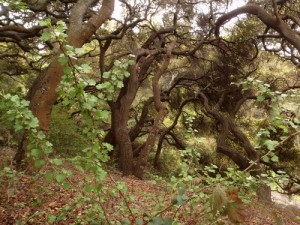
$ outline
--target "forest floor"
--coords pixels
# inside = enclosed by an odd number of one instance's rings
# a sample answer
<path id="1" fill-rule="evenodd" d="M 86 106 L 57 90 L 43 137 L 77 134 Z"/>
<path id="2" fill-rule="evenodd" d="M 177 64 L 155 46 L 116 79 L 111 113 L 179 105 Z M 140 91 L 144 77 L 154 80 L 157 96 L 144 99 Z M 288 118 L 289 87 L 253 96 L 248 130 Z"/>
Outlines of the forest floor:
<path id="1" fill-rule="evenodd" d="M 77 196 L 82 194 L 82 190 L 78 189 L 78 184 L 82 181 L 83 183 L 85 174 L 74 170 L 74 175 L 71 181 L 72 185 L 70 189 L 65 189 L 55 183 L 47 183 L 42 176 L 38 179 L 30 175 L 22 174 L 18 174 L 17 180 L 9 178 L 6 180 L 0 180 L 0 225 L 19 224 L 91 224 L 93 223 L 78 223 L 78 215 L 84 217 L 86 205 L 78 205 L 71 209 L 72 213 L 65 213 L 66 216 L 59 222 L 49 223 L 49 215 L 56 215 L 60 213 L 66 205 L 70 204 Z M 165 181 L 139 180 L 133 177 L 122 177 L 119 172 L 113 170 L 103 184 L 103 188 L 107 190 L 116 185 L 116 182 L 123 181 L 126 185 L 128 190 L 127 194 L 133 196 L 135 200 L 130 203 L 133 210 L 137 209 L 147 215 L 158 203 L 158 199 L 166 204 L 166 206 L 171 205 L 171 200 L 173 193 L 168 192 Z M 243 206 L 243 222 L 239 224 L 249 225 L 253 224 L 266 225 L 293 225 L 300 224 L 299 218 L 300 212 L 299 208 L 274 204 L 269 204 L 258 201 L 254 196 L 252 200 L 249 204 Z M 189 217 L 185 217 L 183 212 L 177 216 L 181 223 L 179 224 L 210 224 L 206 222 L 203 207 L 199 206 L 193 213 L 189 213 Z M 119 216 L 121 221 L 122 212 L 116 213 L 116 205 L 120 204 L 121 195 L 115 195 L 117 196 L 103 203 L 105 210 L 109 217 L 114 217 L 117 222 Z M 218 224 L 232 224 L 226 218 L 222 218 Z M 168 210 L 164 210 L 163 216 L 168 216 Z M 128 213 L 125 208 L 123 214 Z M 70 166 L 64 165 L 68 170 Z M 108 223 L 99 223 L 103 225 Z"/>

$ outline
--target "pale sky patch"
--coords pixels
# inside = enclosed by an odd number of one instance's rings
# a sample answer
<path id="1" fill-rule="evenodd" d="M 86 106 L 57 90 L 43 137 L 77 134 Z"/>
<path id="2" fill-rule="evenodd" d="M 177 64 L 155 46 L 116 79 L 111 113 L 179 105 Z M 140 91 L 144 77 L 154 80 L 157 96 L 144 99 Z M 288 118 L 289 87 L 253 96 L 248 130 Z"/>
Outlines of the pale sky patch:
<path id="1" fill-rule="evenodd" d="M 116 0 L 115 4 L 115 8 L 112 17 L 118 20 L 123 21 L 125 12 L 124 7 L 119 0 Z M 240 19 L 245 17 L 245 15 L 240 15 L 232 19 L 223 25 L 220 31 L 222 36 L 223 35 L 224 35 L 228 29 L 232 28 L 236 22 Z M 234 0 L 231 2 L 233 3 L 228 6 L 227 11 L 224 7 L 223 12 L 228 12 L 240 7 L 246 4 L 248 0 Z M 163 12 L 158 12 L 152 19 L 154 23 L 158 24 L 162 23 L 162 20 Z M 199 12 L 208 13 L 209 9 L 207 5 L 203 4 L 199 10 Z M 134 32 L 139 32 L 139 28 L 133 28 Z M 113 25 L 116 22 L 112 22 Z"/>

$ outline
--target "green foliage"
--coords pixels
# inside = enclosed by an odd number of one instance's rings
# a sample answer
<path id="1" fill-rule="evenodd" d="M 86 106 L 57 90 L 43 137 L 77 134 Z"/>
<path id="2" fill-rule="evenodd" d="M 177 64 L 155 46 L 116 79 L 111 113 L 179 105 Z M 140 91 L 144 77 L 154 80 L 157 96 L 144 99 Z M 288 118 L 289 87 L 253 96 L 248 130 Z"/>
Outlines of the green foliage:
<path id="1" fill-rule="evenodd" d="M 0 111 L 6 108 L 6 113 L 0 117 L 0 121 L 5 120 L 9 121 L 15 132 L 26 132 L 26 135 L 28 135 L 28 141 L 29 139 L 28 147 L 31 151 L 27 154 L 34 160 L 34 165 L 39 168 L 47 163 L 42 158 L 52 152 L 52 144 L 46 140 L 44 133 L 41 131 L 37 130 L 38 124 L 38 120 L 33 116 L 31 111 L 28 108 L 29 102 L 21 98 L 17 95 L 6 94 L 0 96 L 1 105 Z"/>
<path id="2" fill-rule="evenodd" d="M 16 146 L 19 139 L 19 136 L 15 134 L 15 133 L 13 130 L 13 124 L 9 121 L 3 116 L 7 110 L 0 106 L 0 115 L 3 115 L 1 116 L 0 117 L 0 145 L 7 146 Z"/>
<path id="3" fill-rule="evenodd" d="M 224 220 L 227 216 L 232 223 L 239 223 L 243 222 L 243 214 L 241 210 L 241 205 L 251 202 L 252 195 L 255 194 L 255 190 L 262 185 L 272 186 L 273 187 L 279 183 L 284 186 L 288 180 L 288 178 L 284 172 L 280 174 L 270 173 L 263 174 L 259 177 L 252 177 L 249 172 L 251 168 L 246 171 L 241 171 L 231 168 L 229 168 L 221 174 L 219 173 L 219 169 L 216 165 L 205 166 L 203 170 L 200 170 L 199 163 L 201 157 L 194 149 L 187 149 L 187 154 L 183 155 L 182 169 L 180 175 L 171 177 L 171 182 L 174 192 L 172 203 L 175 208 L 177 213 L 172 217 L 176 223 L 178 215 L 192 216 L 192 214 L 185 211 L 182 208 L 195 208 L 200 205 L 204 205 L 203 218 L 206 214 L 206 218 L 209 224 Z M 255 161 L 251 163 L 255 166 Z M 182 213 L 177 212 L 182 210 Z"/>
<path id="4" fill-rule="evenodd" d="M 96 87 L 101 93 L 102 94 L 98 95 L 99 98 L 103 98 L 107 100 L 112 100 L 114 95 L 115 90 L 119 89 L 123 87 L 123 78 L 127 78 L 131 75 L 130 74 L 127 70 L 128 66 L 134 65 L 136 63 L 132 60 L 127 61 L 129 62 L 122 62 L 118 60 L 114 61 L 114 66 L 112 70 L 107 72 L 104 72 L 103 76 L 104 80 L 105 81 L 101 83 L 96 85 Z"/>
<path id="5" fill-rule="evenodd" d="M 54 106 L 52 111 L 51 120 L 51 128 L 49 134 L 49 139 L 53 146 L 54 153 L 66 157 L 71 157 L 82 154 L 82 150 L 88 147 L 91 141 L 86 135 L 82 134 L 82 126 L 78 125 L 78 121 L 70 118 L 70 113 L 66 110 L 59 106 Z"/>
<path id="6" fill-rule="evenodd" d="M 257 133 L 255 141 L 256 148 L 260 148 L 265 149 L 266 153 L 262 156 L 262 160 L 267 163 L 279 163 L 279 157 L 275 151 L 278 146 L 281 145 L 284 140 L 288 135 L 290 131 L 298 128 L 297 123 L 289 118 L 284 116 L 287 109 L 284 108 L 284 102 L 288 95 L 279 91 L 273 91 L 270 84 L 264 83 L 263 81 L 249 77 L 246 80 L 240 83 L 244 91 L 248 90 L 250 88 L 257 92 L 257 101 L 260 102 L 269 101 L 268 106 L 271 111 L 271 118 L 269 118 L 269 123 L 267 127 L 262 127 Z"/>
<path id="7" fill-rule="evenodd" d="M 173 224 L 173 220 L 171 218 L 155 217 L 154 217 L 150 220 L 152 221 L 147 224 L 150 225 L 171 225 Z"/>
<path id="8" fill-rule="evenodd" d="M 179 173 L 181 168 L 181 159 L 180 152 L 176 149 L 169 148 L 166 146 L 165 146 L 162 151 L 159 164 L 159 171 L 162 176 L 166 177 L 170 177 Z"/>
<path id="9" fill-rule="evenodd" d="M 50 29 L 47 31 L 43 32 L 40 38 L 43 41 L 56 40 L 64 42 L 65 40 L 67 36 L 65 32 L 67 28 L 66 24 L 62 21 L 58 21 L 55 26 L 52 26 L 50 17 L 40 22 L 39 25 L 42 26 L 48 27 Z"/>
<path id="10" fill-rule="evenodd" d="M 7 187 L 6 192 L 6 196 L 5 197 L 8 199 L 14 196 L 16 191 L 15 186 L 18 182 L 19 181 L 19 177 L 17 176 L 17 172 L 11 168 L 7 166 L 3 168 L 0 168 L 0 177 L 2 181 L 2 185 L 6 186 Z M 1 191 L 1 187 L 0 189 Z M 4 199 L 4 195 L 3 197 Z"/>

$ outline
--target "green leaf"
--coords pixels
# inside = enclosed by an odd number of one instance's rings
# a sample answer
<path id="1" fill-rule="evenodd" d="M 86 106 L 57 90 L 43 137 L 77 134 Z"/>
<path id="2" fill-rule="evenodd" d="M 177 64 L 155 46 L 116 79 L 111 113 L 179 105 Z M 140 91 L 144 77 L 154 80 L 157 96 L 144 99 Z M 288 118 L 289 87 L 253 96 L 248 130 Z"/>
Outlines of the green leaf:
<path id="1" fill-rule="evenodd" d="M 66 178 L 67 177 L 63 174 L 59 174 L 61 173 L 55 175 L 55 179 L 58 183 L 62 183 Z"/>
<path id="2" fill-rule="evenodd" d="M 56 24 L 58 29 L 61 29 L 66 30 L 67 28 L 67 26 L 65 22 L 61 20 L 56 23 L 58 24 Z"/>
<path id="3" fill-rule="evenodd" d="M 121 222 L 122 225 L 130 225 L 131 224 L 129 220 L 125 219 L 124 218 Z"/>
<path id="4" fill-rule="evenodd" d="M 106 79 L 111 77 L 111 72 L 110 71 L 108 72 L 104 72 L 103 74 L 103 78 L 105 78 Z"/>
<path id="5" fill-rule="evenodd" d="M 128 78 L 130 75 L 131 74 L 127 71 L 125 71 L 124 74 L 124 76 Z"/>
<path id="6" fill-rule="evenodd" d="M 257 96 L 257 100 L 260 102 L 264 101 L 265 99 L 266 98 L 262 95 L 258 95 L 260 96 Z"/>
<path id="7" fill-rule="evenodd" d="M 61 65 L 66 65 L 68 61 L 68 58 L 66 56 L 62 55 L 60 55 L 58 61 L 59 61 Z"/>
<path id="8" fill-rule="evenodd" d="M 112 151 L 114 147 L 110 144 L 108 143 L 103 143 L 103 147 L 108 151 Z"/>
<path id="9" fill-rule="evenodd" d="M 117 81 L 117 88 L 122 88 L 124 85 L 122 81 Z"/>
<path id="10" fill-rule="evenodd" d="M 65 98 L 66 99 L 63 99 L 62 103 L 61 101 L 62 105 L 66 106 L 70 104 L 71 103 L 70 100 Z"/>
<path id="11" fill-rule="evenodd" d="M 116 67 L 120 67 L 122 63 L 121 61 L 117 60 L 116 61 L 115 59 L 114 64 Z"/>
<path id="12" fill-rule="evenodd" d="M 48 182 L 52 181 L 53 177 L 53 174 L 51 173 L 46 173 L 45 178 L 47 182 Z"/>
<path id="13" fill-rule="evenodd" d="M 100 90 L 105 88 L 105 86 L 106 88 L 105 83 L 100 83 L 102 84 L 97 84 L 96 87 L 97 90 Z"/>
<path id="14" fill-rule="evenodd" d="M 74 47 L 70 45 L 65 45 L 64 48 L 68 51 L 74 51 Z"/>
<path id="15" fill-rule="evenodd" d="M 59 39 L 57 40 L 64 41 L 67 36 L 67 34 L 65 34 L 65 32 L 67 28 L 66 24 L 62 21 L 58 21 L 54 30 L 54 32 L 55 36 Z M 74 51 L 73 50 L 69 52 L 73 52 L 74 55 Z M 73 47 L 72 49 L 74 49 Z"/>
<path id="16" fill-rule="evenodd" d="M 188 196 L 184 195 L 180 195 L 182 196 L 177 196 L 177 200 L 179 205 L 183 205 L 186 201 L 188 198 Z"/>
<path id="17" fill-rule="evenodd" d="M 64 70 L 63 68 L 64 74 L 68 75 L 72 74 L 73 70 L 72 67 L 66 66 L 64 66 Z"/>
<path id="18" fill-rule="evenodd" d="M 88 79 L 88 84 L 92 86 L 96 85 L 96 81 L 92 79 L 90 79 L 89 81 Z"/>
<path id="19" fill-rule="evenodd" d="M 57 218 L 55 215 L 49 215 L 48 218 L 48 222 L 51 223 L 55 223 Z"/>
<path id="20" fill-rule="evenodd" d="M 32 149 L 31 151 L 31 155 L 35 157 L 40 157 L 42 155 L 42 151 L 39 149 Z"/>
<path id="21" fill-rule="evenodd" d="M 124 193 L 126 193 L 127 192 L 127 188 L 125 183 L 123 182 L 119 182 L 116 187 L 117 189 Z"/>
<path id="22" fill-rule="evenodd" d="M 51 24 L 51 20 L 52 19 L 48 18 L 44 20 L 39 22 L 39 25 L 42 26 L 50 26 Z"/>
<path id="23" fill-rule="evenodd" d="M 89 110 L 90 110 L 94 107 L 94 103 L 92 102 L 86 102 L 83 104 L 83 108 Z"/>
<path id="24" fill-rule="evenodd" d="M 84 49 L 82 48 L 75 48 L 75 52 L 77 55 L 81 55 L 85 53 Z"/>
<path id="25" fill-rule="evenodd" d="M 272 150 L 271 151 L 275 149 L 276 145 L 278 145 L 278 141 L 268 140 L 267 139 L 264 143 L 268 149 L 268 150 Z"/>
<path id="26" fill-rule="evenodd" d="M 80 165 L 75 165 L 75 168 L 81 172 L 84 172 L 85 171 L 83 167 Z"/>
<path id="27" fill-rule="evenodd" d="M 19 123 L 16 123 L 14 126 L 14 128 L 16 132 L 22 130 L 23 129 L 23 125 Z"/>
<path id="28" fill-rule="evenodd" d="M 128 65 L 134 65 L 135 64 L 135 60 L 129 60 L 128 63 Z"/>
<path id="29" fill-rule="evenodd" d="M 63 33 L 59 33 L 57 37 L 57 39 L 61 42 L 65 41 L 66 37 L 67 39 L 67 34 Z M 74 55 L 74 54 L 73 53 L 73 55 Z"/>
<path id="30" fill-rule="evenodd" d="M 91 67 L 87 64 L 82 64 L 81 67 L 81 71 L 84 73 L 89 73 L 91 71 Z"/>
<path id="31" fill-rule="evenodd" d="M 33 118 L 29 121 L 28 126 L 29 124 L 29 128 L 34 128 L 38 127 L 38 125 L 39 123 L 37 118 Z"/>
<path id="32" fill-rule="evenodd" d="M 135 220 L 135 224 L 138 225 L 142 225 L 143 223 L 143 219 L 142 218 L 138 218 Z"/>
<path id="33" fill-rule="evenodd" d="M 114 91 L 114 87 L 110 84 L 108 83 L 107 87 L 107 91 L 110 93 L 113 93 Z"/>
<path id="34" fill-rule="evenodd" d="M 267 164 L 270 160 L 268 156 L 264 156 L 260 159 L 262 159 L 262 161 L 266 162 Z"/>
<path id="35" fill-rule="evenodd" d="M 39 131 L 37 135 L 37 137 L 40 141 L 41 140 L 45 139 L 46 136 L 45 135 L 43 132 Z"/>
<path id="36" fill-rule="evenodd" d="M 151 218 L 151 222 L 147 224 L 150 225 L 172 225 L 173 221 L 171 218 L 170 218 L 155 217 Z"/>
<path id="37" fill-rule="evenodd" d="M 46 161 L 44 160 L 35 160 L 34 164 L 35 166 L 35 167 L 39 168 L 46 164 Z"/>
<path id="38" fill-rule="evenodd" d="M 274 155 L 271 157 L 271 161 L 274 162 L 279 162 L 279 160 L 278 156 Z"/>
<path id="39" fill-rule="evenodd" d="M 94 190 L 94 186 L 92 185 L 87 184 L 86 186 L 85 184 L 84 190 L 83 188 L 84 193 L 89 193 L 93 191 Z"/>
<path id="40" fill-rule="evenodd" d="M 278 127 L 279 128 L 283 130 L 285 132 L 287 132 L 288 131 L 288 127 L 287 126 L 283 124 L 279 124 Z M 281 122 L 280 120 L 279 122 Z"/>
<path id="41" fill-rule="evenodd" d="M 11 101 L 16 103 L 19 102 L 19 98 L 20 100 L 19 96 L 15 95 L 11 96 L 9 96 L 9 98 Z"/>
<path id="42" fill-rule="evenodd" d="M 275 133 L 277 133 L 277 131 L 275 127 L 274 126 L 270 126 L 269 129 Z M 268 136 L 269 138 L 269 135 Z"/>
<path id="43" fill-rule="evenodd" d="M 62 160 L 60 159 L 53 159 L 52 161 L 55 165 L 60 166 L 63 164 Z"/>
<path id="44" fill-rule="evenodd" d="M 22 106 L 27 107 L 29 106 L 30 102 L 26 100 L 21 100 L 20 103 Z"/>
<path id="45" fill-rule="evenodd" d="M 51 34 L 47 32 L 43 32 L 40 38 L 40 40 L 45 41 L 47 41 L 51 39 Z"/>
<path id="46" fill-rule="evenodd" d="M 98 110 L 95 114 L 96 118 L 100 120 L 104 120 L 108 119 L 109 115 L 110 115 L 110 111 L 104 110 Z"/>

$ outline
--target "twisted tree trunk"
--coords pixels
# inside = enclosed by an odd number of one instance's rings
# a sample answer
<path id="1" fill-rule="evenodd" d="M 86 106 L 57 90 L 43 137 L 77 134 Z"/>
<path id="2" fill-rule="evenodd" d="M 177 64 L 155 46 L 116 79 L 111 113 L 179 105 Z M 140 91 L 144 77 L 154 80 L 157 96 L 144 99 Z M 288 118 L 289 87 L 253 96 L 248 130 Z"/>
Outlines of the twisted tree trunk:
<path id="1" fill-rule="evenodd" d="M 133 174 L 133 155 L 132 142 L 130 138 L 130 134 L 127 125 L 129 117 L 130 108 L 140 85 L 139 78 L 137 72 L 137 64 L 129 68 L 130 75 L 129 79 L 125 82 L 124 86 L 119 95 L 119 97 L 116 102 L 111 103 L 112 105 L 111 109 L 112 111 L 112 129 L 115 141 L 118 146 L 119 156 L 119 164 L 122 171 L 125 176 Z"/>
<path id="2" fill-rule="evenodd" d="M 168 114 L 168 110 L 166 106 L 161 102 L 160 95 L 160 90 L 159 81 L 162 75 L 167 69 L 170 62 L 172 51 L 174 47 L 176 42 L 174 41 L 167 47 L 167 52 L 164 58 L 162 65 L 158 71 L 155 75 L 152 80 L 152 84 L 154 100 L 155 108 L 157 112 L 154 122 L 145 144 L 138 157 L 138 158 L 134 173 L 138 178 L 143 178 L 144 172 L 146 168 L 149 153 L 155 144 L 156 139 L 159 133 L 161 124 L 162 124 L 164 119 L 167 115 Z"/>
<path id="3" fill-rule="evenodd" d="M 255 161 L 259 162 L 259 155 L 256 150 L 252 145 L 247 137 L 237 126 L 234 122 L 234 119 L 229 115 L 225 115 L 219 111 L 217 106 L 217 109 L 211 109 L 208 104 L 208 100 L 204 93 L 200 93 L 200 97 L 202 98 L 204 107 L 207 113 L 215 119 L 221 124 L 221 130 L 218 137 L 217 142 L 217 151 L 225 155 L 231 159 L 234 163 L 238 165 L 241 170 L 247 169 L 250 165 L 250 161 L 256 162 Z M 258 186 L 257 192 L 257 196 L 261 199 L 270 202 L 271 200 L 271 190 L 266 184 L 262 184 Z M 226 143 L 229 133 L 233 134 L 236 140 L 244 151 L 246 156 L 228 146 Z M 255 176 L 259 176 L 263 171 L 261 165 L 257 164 L 252 167 L 251 175 Z"/>

